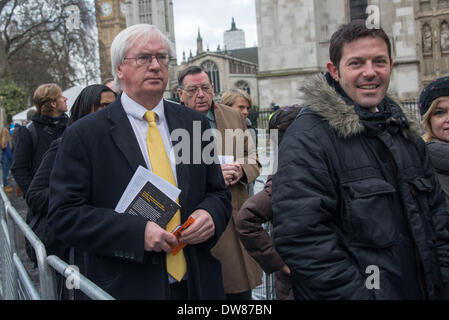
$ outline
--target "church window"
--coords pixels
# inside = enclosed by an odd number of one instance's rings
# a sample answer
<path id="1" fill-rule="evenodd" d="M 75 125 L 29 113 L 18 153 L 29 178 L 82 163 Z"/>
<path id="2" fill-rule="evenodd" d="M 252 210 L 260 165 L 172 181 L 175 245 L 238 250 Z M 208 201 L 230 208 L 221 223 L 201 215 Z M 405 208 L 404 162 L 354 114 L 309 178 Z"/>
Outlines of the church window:
<path id="1" fill-rule="evenodd" d="M 239 63 L 238 64 L 238 73 L 243 74 L 244 72 L 244 68 L 243 64 Z"/>
<path id="2" fill-rule="evenodd" d="M 229 72 L 232 74 L 254 74 L 257 72 L 255 67 L 254 67 L 251 65 L 244 63 L 231 60 L 229 62 Z"/>
<path id="3" fill-rule="evenodd" d="M 214 86 L 215 90 L 214 91 L 215 94 L 219 94 L 221 90 L 220 81 L 220 76 L 218 67 L 215 62 L 211 60 L 207 60 L 201 64 L 201 66 L 206 72 L 208 74 L 211 81 Z"/>
<path id="4" fill-rule="evenodd" d="M 438 8 L 449 8 L 449 0 L 439 0 L 438 3 Z"/>
<path id="5" fill-rule="evenodd" d="M 421 11 L 426 11 L 431 10 L 431 4 L 430 0 L 420 0 L 420 7 Z"/>
<path id="6" fill-rule="evenodd" d="M 449 53 L 449 25 L 447 21 L 443 21 L 440 26 L 440 47 L 442 52 L 445 53 Z"/>
<path id="7" fill-rule="evenodd" d="M 235 65 L 233 61 L 231 61 L 233 60 L 229 61 L 229 69 L 231 74 L 235 74 L 236 73 L 235 70 Z"/>
<path id="8" fill-rule="evenodd" d="M 250 88 L 249 84 L 245 81 L 241 80 L 237 82 L 236 81 L 235 86 L 238 88 L 242 90 L 248 92 L 246 93 L 251 94 Z"/>
<path id="9" fill-rule="evenodd" d="M 349 4 L 350 8 L 350 13 L 351 21 L 355 20 L 360 19 L 366 20 L 368 16 L 367 17 L 366 9 L 368 4 L 368 0 L 350 0 Z"/>
<path id="10" fill-rule="evenodd" d="M 139 19 L 140 23 L 148 24 L 152 24 L 152 15 L 151 0 L 139 0 L 138 4 L 139 8 Z"/>

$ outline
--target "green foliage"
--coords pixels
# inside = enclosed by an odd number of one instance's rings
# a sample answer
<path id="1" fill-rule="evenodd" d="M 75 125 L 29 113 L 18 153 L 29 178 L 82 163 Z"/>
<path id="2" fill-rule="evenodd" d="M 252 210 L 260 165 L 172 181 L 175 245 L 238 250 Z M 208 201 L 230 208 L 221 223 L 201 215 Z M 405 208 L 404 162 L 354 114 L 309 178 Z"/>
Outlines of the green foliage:
<path id="1" fill-rule="evenodd" d="M 12 120 L 12 116 L 26 109 L 26 96 L 24 91 L 20 88 L 11 83 L 9 83 L 0 85 L 0 107 L 5 108 L 6 117 L 9 124 Z"/>

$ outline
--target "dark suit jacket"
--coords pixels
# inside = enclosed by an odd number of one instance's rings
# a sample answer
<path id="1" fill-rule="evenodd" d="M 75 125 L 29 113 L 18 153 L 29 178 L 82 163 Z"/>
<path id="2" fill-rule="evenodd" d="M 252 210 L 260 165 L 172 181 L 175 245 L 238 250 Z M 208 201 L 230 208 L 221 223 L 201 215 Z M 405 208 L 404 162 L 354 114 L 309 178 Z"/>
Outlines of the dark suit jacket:
<path id="1" fill-rule="evenodd" d="M 91 280 L 117 299 L 165 299 L 169 298 L 165 253 L 144 252 L 144 231 L 147 220 L 140 217 L 116 213 L 114 209 L 131 178 L 139 165 L 146 166 L 133 130 L 119 99 L 103 110 L 82 118 L 70 126 L 64 135 L 58 151 L 50 179 L 49 224 L 56 237 L 70 245 L 88 252 L 85 258 L 85 275 Z M 219 164 L 206 165 L 202 160 L 197 164 L 177 164 L 178 187 L 182 190 L 180 195 L 181 215 L 183 223 L 195 209 L 206 209 L 211 215 L 215 224 L 215 236 L 200 245 L 188 245 L 184 250 L 187 262 L 189 297 L 196 299 L 219 299 L 224 298 L 220 263 L 211 255 L 210 250 L 226 227 L 232 210 L 229 193 L 226 189 Z M 189 132 L 190 148 L 188 157 L 192 158 L 206 146 L 209 142 L 193 141 L 194 120 L 201 128 L 201 133 L 210 127 L 206 118 L 198 112 L 171 102 L 164 101 L 165 113 L 170 132 L 181 127 Z"/>

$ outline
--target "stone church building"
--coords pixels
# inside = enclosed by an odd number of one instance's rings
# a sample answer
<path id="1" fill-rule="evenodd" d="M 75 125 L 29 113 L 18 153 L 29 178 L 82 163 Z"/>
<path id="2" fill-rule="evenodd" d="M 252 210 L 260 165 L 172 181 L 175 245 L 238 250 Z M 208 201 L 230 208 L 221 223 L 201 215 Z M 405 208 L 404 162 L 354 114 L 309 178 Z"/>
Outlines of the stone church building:
<path id="1" fill-rule="evenodd" d="M 215 96 L 218 100 L 224 92 L 233 87 L 237 87 L 248 92 L 251 96 L 254 104 L 259 106 L 258 95 L 259 97 L 257 76 L 258 66 L 258 47 L 245 48 L 244 30 L 237 30 L 234 19 L 231 24 L 231 28 L 224 33 L 224 51 L 218 46 L 216 51 L 203 50 L 203 41 L 199 29 L 197 40 L 197 51 L 194 57 L 190 51 L 189 57 L 186 59 L 184 51 L 183 56 L 183 60 L 178 68 L 178 72 L 191 65 L 197 65 L 202 67 L 209 75 L 215 89 Z"/>
<path id="2" fill-rule="evenodd" d="M 232 87 L 236 86 L 250 93 L 256 105 L 258 104 L 257 70 L 258 60 L 258 54 L 257 47 L 245 48 L 245 36 L 244 31 L 237 28 L 234 20 L 232 20 L 230 29 L 224 32 L 224 47 L 222 51 L 219 46 L 216 51 L 212 52 L 208 49 L 204 50 L 202 38 L 198 29 L 197 50 L 194 56 L 191 52 L 189 58 L 184 58 L 178 67 L 176 57 L 172 58 L 169 69 L 169 81 L 164 97 L 169 98 L 177 98 L 177 75 L 179 71 L 190 65 L 200 65 L 208 72 L 215 87 L 215 94 L 218 99 L 223 92 Z M 173 12 L 173 0 L 96 0 L 97 23 L 100 47 L 100 67 L 102 80 L 111 76 L 110 48 L 113 38 L 123 29 L 128 26 L 140 23 L 146 23 L 155 25 L 164 32 L 176 47 Z"/>
<path id="3" fill-rule="evenodd" d="M 301 102 L 301 98 L 298 89 L 307 77 L 317 73 L 326 71 L 326 64 L 329 58 L 328 49 L 331 35 L 340 25 L 355 19 L 365 19 L 375 17 L 376 10 L 366 11 L 373 6 L 378 10 L 380 24 L 392 41 L 394 65 L 390 88 L 401 100 L 415 99 L 424 85 L 436 78 L 449 74 L 449 0 L 255 0 L 257 25 L 258 47 L 246 48 L 244 30 L 238 29 L 236 21 L 231 21 L 231 28 L 224 32 L 224 46 L 213 51 L 203 48 L 203 40 L 198 29 L 197 52 L 183 55 L 183 61 L 177 61 L 173 57 L 169 83 L 165 97 L 176 97 L 177 72 L 192 64 L 203 66 L 211 77 L 216 89 L 216 96 L 220 97 L 223 92 L 233 86 L 237 86 L 249 92 L 256 105 L 267 109 L 273 101 L 281 106 Z M 113 37 L 126 26 L 138 23 L 148 23 L 157 25 L 175 43 L 172 0 L 96 0 L 97 20 L 100 48 L 101 79 L 110 76 L 110 65 L 109 50 Z"/>
<path id="4" fill-rule="evenodd" d="M 379 9 L 380 25 L 390 37 L 392 44 L 394 65 L 390 87 L 402 101 L 417 98 L 422 88 L 433 79 L 449 74 L 449 0 L 280 0 L 256 0 L 256 7 L 259 53 L 259 64 L 258 81 L 260 106 L 266 106 L 273 100 L 282 105 L 302 101 L 297 90 L 309 75 L 326 70 L 325 66 L 329 58 L 328 49 L 332 33 L 342 24 L 355 19 L 368 19 L 367 6 L 374 5 Z"/>

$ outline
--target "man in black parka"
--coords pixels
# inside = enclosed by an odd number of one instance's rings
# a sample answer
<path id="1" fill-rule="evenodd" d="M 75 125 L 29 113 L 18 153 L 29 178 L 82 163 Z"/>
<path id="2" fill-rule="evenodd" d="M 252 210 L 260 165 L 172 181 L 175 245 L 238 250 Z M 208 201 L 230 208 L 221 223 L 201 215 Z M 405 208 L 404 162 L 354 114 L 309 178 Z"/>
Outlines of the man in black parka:
<path id="1" fill-rule="evenodd" d="M 278 171 L 273 180 L 274 235 L 276 248 L 292 272 L 295 299 L 436 299 L 448 297 L 449 274 L 449 219 L 443 194 L 416 124 L 407 119 L 400 107 L 386 94 L 393 65 L 390 42 L 383 29 L 367 29 L 364 21 L 358 20 L 343 26 L 331 37 L 329 71 L 325 76 L 317 76 L 303 86 L 305 108 L 287 131 L 280 146 Z"/>

